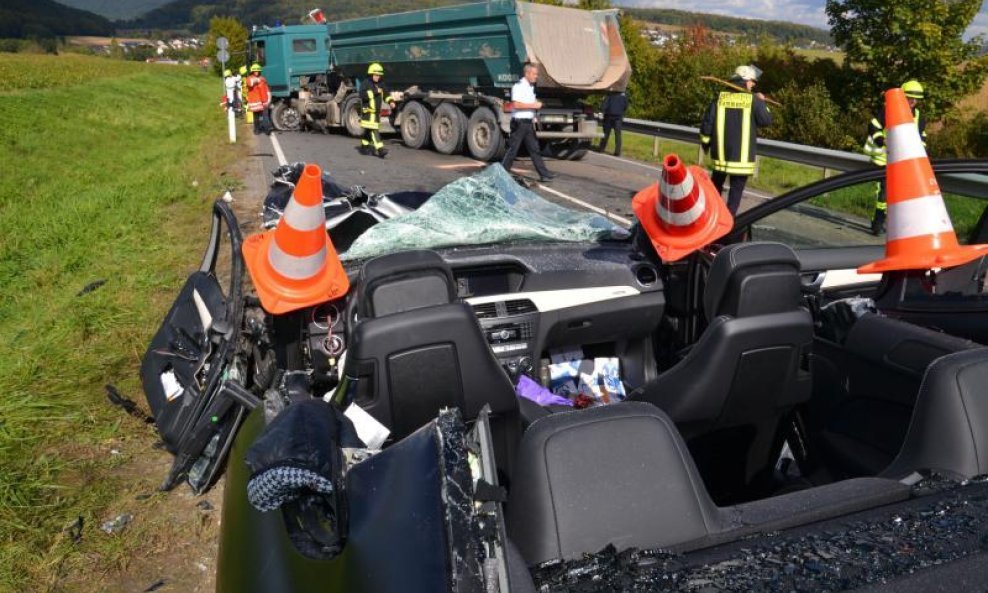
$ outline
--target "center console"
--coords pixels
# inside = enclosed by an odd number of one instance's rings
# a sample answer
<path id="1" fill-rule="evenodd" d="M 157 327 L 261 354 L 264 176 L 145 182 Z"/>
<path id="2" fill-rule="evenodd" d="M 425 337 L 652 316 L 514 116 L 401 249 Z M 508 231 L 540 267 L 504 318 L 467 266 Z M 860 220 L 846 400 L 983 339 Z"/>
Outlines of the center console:
<path id="1" fill-rule="evenodd" d="M 538 355 L 534 341 L 538 333 L 539 313 L 533 302 L 527 299 L 484 302 L 475 304 L 473 308 L 486 338 L 496 358 L 512 377 L 522 374 L 532 376 L 537 373 L 536 363 Z"/>

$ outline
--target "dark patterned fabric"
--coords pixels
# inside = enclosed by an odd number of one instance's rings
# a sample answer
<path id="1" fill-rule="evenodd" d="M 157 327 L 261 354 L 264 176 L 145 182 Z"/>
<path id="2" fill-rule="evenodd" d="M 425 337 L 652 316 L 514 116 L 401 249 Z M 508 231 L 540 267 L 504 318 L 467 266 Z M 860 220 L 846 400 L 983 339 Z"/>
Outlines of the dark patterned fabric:
<path id="1" fill-rule="evenodd" d="M 332 481 L 312 471 L 295 467 L 287 467 L 283 466 L 269 469 L 251 478 L 247 486 L 248 499 L 251 505 L 261 512 L 265 512 L 277 509 L 286 503 L 295 500 L 303 495 L 312 493 L 331 494 L 334 489 Z"/>

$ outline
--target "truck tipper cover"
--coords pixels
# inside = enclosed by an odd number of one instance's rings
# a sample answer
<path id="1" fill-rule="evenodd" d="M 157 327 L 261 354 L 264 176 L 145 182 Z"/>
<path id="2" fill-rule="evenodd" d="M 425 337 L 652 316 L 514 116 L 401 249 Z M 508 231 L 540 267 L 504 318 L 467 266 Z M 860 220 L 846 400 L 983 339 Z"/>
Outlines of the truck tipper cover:
<path id="1" fill-rule="evenodd" d="M 391 88 L 418 87 L 424 90 L 472 86 L 476 88 L 510 88 L 521 75 L 522 66 L 527 60 L 541 67 L 540 88 L 564 94 L 568 91 L 584 93 L 624 90 L 632 71 L 620 35 L 616 10 L 590 11 L 507 0 L 494 0 L 489 2 L 439 8 L 328 23 L 332 59 L 345 73 L 360 77 L 371 62 L 385 64 L 387 82 Z"/>

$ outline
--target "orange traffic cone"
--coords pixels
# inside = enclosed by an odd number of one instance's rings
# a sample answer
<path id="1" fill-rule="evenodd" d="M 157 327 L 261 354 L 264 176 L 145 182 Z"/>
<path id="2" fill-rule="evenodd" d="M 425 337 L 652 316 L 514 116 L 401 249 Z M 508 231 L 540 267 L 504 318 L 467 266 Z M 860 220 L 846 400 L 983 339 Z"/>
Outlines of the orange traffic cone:
<path id="1" fill-rule="evenodd" d="M 247 267 L 263 308 L 271 314 L 282 314 L 335 299 L 345 294 L 349 288 L 349 281 L 325 228 L 325 215 L 322 199 L 321 169 L 316 165 L 310 164 L 305 167 L 280 221 L 274 230 L 249 236 L 243 243 L 243 252 Z"/>
<path id="2" fill-rule="evenodd" d="M 704 170 L 696 166 L 686 168 L 677 155 L 669 153 L 664 160 L 661 181 L 640 191 L 633 199 L 633 210 L 662 260 L 668 262 L 676 261 L 727 234 L 733 228 L 733 217 Z"/>
<path id="3" fill-rule="evenodd" d="M 873 273 L 900 270 L 920 270 L 958 266 L 988 254 L 988 245 L 960 246 L 926 153 L 916 124 L 902 89 L 896 88 L 886 92 L 886 142 L 888 157 L 886 172 L 888 213 L 887 215 L 886 258 L 857 268 L 859 273 Z"/>

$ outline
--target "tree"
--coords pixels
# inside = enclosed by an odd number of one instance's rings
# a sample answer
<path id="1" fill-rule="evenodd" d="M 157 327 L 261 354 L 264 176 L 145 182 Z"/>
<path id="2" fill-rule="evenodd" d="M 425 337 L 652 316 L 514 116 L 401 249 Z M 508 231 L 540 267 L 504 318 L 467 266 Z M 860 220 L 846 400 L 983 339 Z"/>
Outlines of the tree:
<path id="1" fill-rule="evenodd" d="M 587 10 L 599 10 L 612 8 L 611 0 L 579 0 L 578 7 Z"/>
<path id="2" fill-rule="evenodd" d="M 983 0 L 827 0 L 826 10 L 834 39 L 846 52 L 845 69 L 856 71 L 854 95 L 873 108 L 878 108 L 883 90 L 898 86 L 913 77 L 925 85 L 927 93 L 926 109 L 935 116 L 943 113 L 963 97 L 979 89 L 988 74 L 988 56 L 978 56 L 983 40 L 981 36 L 964 42 L 963 35 L 980 9 Z"/>
<path id="3" fill-rule="evenodd" d="M 246 29 L 236 18 L 216 16 L 210 19 L 210 24 L 207 36 L 207 41 L 204 51 L 204 55 L 214 60 L 213 69 L 218 74 L 222 74 L 222 65 L 214 59 L 217 52 L 216 40 L 221 37 L 226 37 L 229 43 L 228 50 L 231 59 L 226 63 L 226 67 L 235 71 L 246 64 L 248 39 L 248 33 Z"/>

